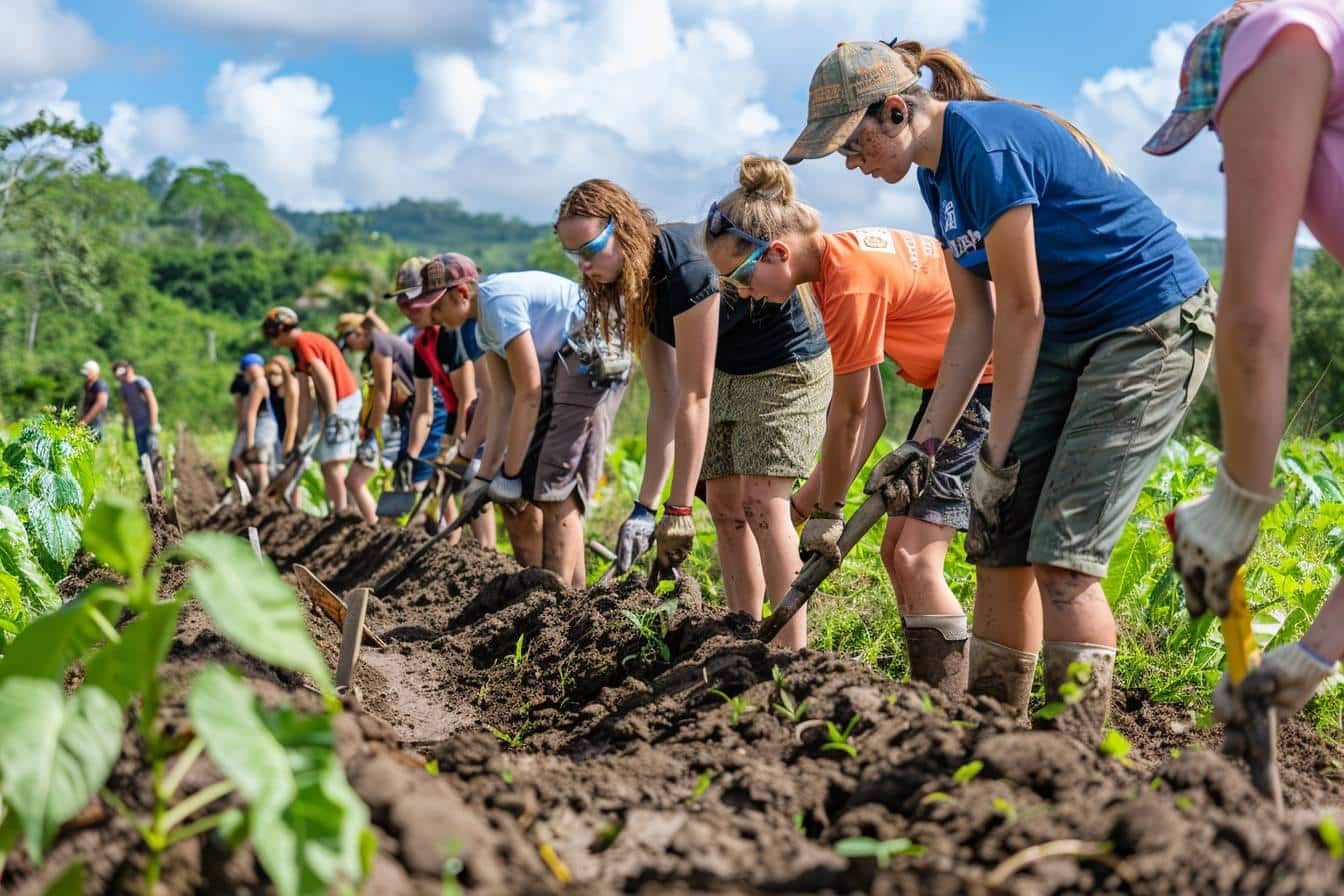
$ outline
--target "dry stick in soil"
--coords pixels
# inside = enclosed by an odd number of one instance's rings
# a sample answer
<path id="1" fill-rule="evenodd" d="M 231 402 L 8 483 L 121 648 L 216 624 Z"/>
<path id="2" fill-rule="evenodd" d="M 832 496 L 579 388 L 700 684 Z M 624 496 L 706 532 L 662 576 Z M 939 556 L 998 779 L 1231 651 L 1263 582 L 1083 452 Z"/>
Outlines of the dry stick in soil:
<path id="1" fill-rule="evenodd" d="M 839 564 L 815 554 L 805 563 L 784 599 L 762 623 L 757 638 L 768 643 L 775 638 Z M 889 503 L 883 494 L 877 493 L 869 496 L 844 526 L 837 546 L 842 560 L 873 526 L 887 514 Z M 902 487 L 904 506 L 908 506 L 908 494 Z"/>
<path id="2" fill-rule="evenodd" d="M 338 693 L 344 693 L 349 687 L 353 677 L 353 672 L 358 659 L 366 610 L 370 592 L 368 588 L 357 588 L 350 592 L 347 598 L 342 645 L 337 667 L 335 681 Z"/>
<path id="3" fill-rule="evenodd" d="M 1138 881 L 1137 874 L 1132 866 L 1110 854 L 1111 848 L 1108 844 L 1072 839 L 1063 839 L 1038 844 L 1024 849 L 1005 859 L 978 883 L 980 887 L 992 891 L 1003 887 L 1012 876 L 1026 866 L 1045 859 L 1059 857 L 1070 857 L 1101 862 L 1109 867 L 1128 884 L 1132 885 Z"/>
<path id="4" fill-rule="evenodd" d="M 293 569 L 299 589 L 307 596 L 314 607 L 329 619 L 338 627 L 344 630 L 347 613 L 346 604 L 328 588 L 306 567 L 295 563 Z M 388 645 L 365 624 L 362 627 L 363 637 L 376 647 L 384 648 Z"/>
<path id="5" fill-rule="evenodd" d="M 151 504 L 158 504 L 158 494 L 152 466 L 152 462 L 148 454 L 141 454 L 140 461 L 141 470 L 147 484 L 149 499 Z"/>
<path id="6" fill-rule="evenodd" d="M 247 529 L 248 538 L 255 555 L 259 560 L 264 559 L 263 551 L 259 539 L 259 535 L 255 526 L 249 526 Z"/>

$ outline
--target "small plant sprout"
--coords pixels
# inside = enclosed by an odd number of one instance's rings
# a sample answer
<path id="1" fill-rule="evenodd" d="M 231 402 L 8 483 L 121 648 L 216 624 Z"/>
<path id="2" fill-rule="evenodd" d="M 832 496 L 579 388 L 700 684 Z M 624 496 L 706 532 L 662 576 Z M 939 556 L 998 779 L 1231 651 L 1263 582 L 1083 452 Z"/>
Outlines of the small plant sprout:
<path id="1" fill-rule="evenodd" d="M 1066 679 L 1060 686 L 1058 692 L 1059 700 L 1049 702 L 1034 713 L 1035 717 L 1047 721 L 1055 719 L 1069 706 L 1076 704 L 1082 700 L 1084 695 L 1084 687 L 1090 679 L 1092 670 L 1091 663 L 1077 661 L 1070 664 L 1066 671 Z"/>
<path id="2" fill-rule="evenodd" d="M 523 665 L 525 658 L 525 634 L 520 634 L 515 643 L 513 657 L 513 668 L 516 674 L 520 670 Z"/>
<path id="3" fill-rule="evenodd" d="M 695 802 L 707 792 L 713 780 L 714 775 L 712 771 L 708 770 L 704 770 L 698 776 L 693 789 L 689 802 Z"/>
<path id="4" fill-rule="evenodd" d="M 668 663 L 671 658 L 671 651 L 666 642 L 666 637 L 679 603 L 678 597 L 669 597 L 655 607 L 639 613 L 623 608 L 622 613 L 641 638 L 641 643 L 638 651 L 623 658 L 623 666 L 636 660 L 649 666 L 656 658 Z"/>
<path id="5" fill-rule="evenodd" d="M 710 693 L 720 697 L 730 709 L 730 724 L 735 727 L 747 713 L 754 711 L 756 707 L 749 703 L 744 696 L 731 697 L 720 689 L 711 689 Z"/>
<path id="6" fill-rule="evenodd" d="M 511 749 L 517 750 L 523 748 L 526 744 L 526 732 L 529 726 L 529 722 L 524 722 L 517 731 L 513 733 L 509 733 L 500 729 L 492 728 L 491 733 Z"/>
<path id="7" fill-rule="evenodd" d="M 773 705 L 773 710 L 783 717 L 796 724 L 802 721 L 806 716 L 807 701 L 797 702 L 791 692 L 789 682 L 777 665 L 772 667 L 772 677 L 776 685 L 779 696 L 778 702 Z"/>
<path id="8" fill-rule="evenodd" d="M 432 776 L 437 777 L 440 773 L 439 764 L 437 758 L 432 758 L 426 762 L 425 767 L 426 772 Z"/>
<path id="9" fill-rule="evenodd" d="M 442 879 L 441 892 L 442 896 L 458 896 L 462 892 L 458 877 L 466 869 L 461 857 L 463 845 L 459 838 L 450 838 L 445 845 L 445 857 L 442 868 L 441 881 Z"/>
<path id="10" fill-rule="evenodd" d="M 801 835 L 806 835 L 805 824 L 805 814 L 801 812 L 793 814 L 793 823 L 795 832 Z"/>
<path id="11" fill-rule="evenodd" d="M 1323 815 L 1317 826 L 1317 833 L 1333 860 L 1338 861 L 1344 857 L 1344 835 L 1331 815 Z"/>
<path id="12" fill-rule="evenodd" d="M 934 791 L 921 798 L 920 805 L 930 805 L 935 803 L 952 801 L 951 796 L 945 792 L 941 791 Z"/>
<path id="13" fill-rule="evenodd" d="M 1106 730 L 1098 746 L 1099 753 L 1115 759 L 1126 765 L 1131 765 L 1132 761 L 1128 759 L 1128 755 L 1132 749 L 1131 743 L 1115 729 L 1111 728 Z"/>
<path id="14" fill-rule="evenodd" d="M 997 812 L 1009 823 L 1016 821 L 1018 817 L 1018 813 L 1014 805 L 1009 801 L 1000 797 L 993 800 L 992 804 L 995 811 Z"/>
<path id="15" fill-rule="evenodd" d="M 836 842 L 833 847 L 838 854 L 847 858 L 874 858 L 881 869 L 889 868 L 893 856 L 922 856 L 925 848 L 906 838 L 897 838 L 880 841 L 870 837 L 849 837 Z"/>
<path id="16" fill-rule="evenodd" d="M 825 722 L 828 741 L 820 747 L 824 751 L 836 751 L 845 753 L 851 757 L 857 756 L 857 749 L 850 740 L 852 733 L 860 717 L 856 712 L 842 730 L 833 722 L 828 720 Z"/>
<path id="17" fill-rule="evenodd" d="M 983 770 L 984 764 L 982 760 L 973 760 L 959 767 L 953 776 L 954 783 L 964 785 L 975 779 Z"/>

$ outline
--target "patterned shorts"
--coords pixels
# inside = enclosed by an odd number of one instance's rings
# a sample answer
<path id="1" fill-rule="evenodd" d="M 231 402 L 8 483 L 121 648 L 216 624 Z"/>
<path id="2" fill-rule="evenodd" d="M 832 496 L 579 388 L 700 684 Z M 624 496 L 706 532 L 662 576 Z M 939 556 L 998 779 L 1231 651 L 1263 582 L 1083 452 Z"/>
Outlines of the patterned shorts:
<path id="1" fill-rule="evenodd" d="M 824 435 L 827 409 L 831 398 L 833 380 L 830 350 L 814 359 L 790 363 L 756 374 L 737 375 L 715 370 L 710 403 L 710 422 L 701 476 L 704 481 L 736 475 L 779 477 L 791 479 L 807 476 L 812 469 Z"/>

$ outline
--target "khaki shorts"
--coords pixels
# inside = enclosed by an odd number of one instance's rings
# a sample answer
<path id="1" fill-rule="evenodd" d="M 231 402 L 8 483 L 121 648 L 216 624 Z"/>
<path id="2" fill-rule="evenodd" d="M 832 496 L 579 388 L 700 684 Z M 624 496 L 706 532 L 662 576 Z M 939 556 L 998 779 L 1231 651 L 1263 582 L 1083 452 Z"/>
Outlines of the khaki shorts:
<path id="1" fill-rule="evenodd" d="M 1207 284 L 1191 298 L 1142 325 L 1118 330 L 1083 342 L 1042 346 L 1023 417 L 1010 447 L 1021 463 L 1018 487 L 1000 516 L 1000 528 L 985 555 L 967 559 L 993 568 L 1045 564 L 1104 578 L 1110 557 L 1144 486 L 1207 372 L 1213 337 L 1216 292 Z"/>
<path id="2" fill-rule="evenodd" d="M 736 475 L 777 477 L 793 479 L 807 476 L 811 472 L 824 435 L 827 408 L 831 398 L 833 377 L 829 350 L 813 360 L 789 363 L 760 373 L 737 375 L 715 370 L 710 403 L 710 421 L 701 476 L 702 481 Z"/>
<path id="3" fill-rule="evenodd" d="M 587 372 L 579 372 L 580 362 L 567 350 L 556 359 L 546 377 L 536 424 L 522 471 L 525 499 L 538 502 L 559 502 L 574 496 L 581 512 L 585 512 L 602 474 L 611 427 L 626 387 L 623 380 L 604 387 L 596 387 Z"/>

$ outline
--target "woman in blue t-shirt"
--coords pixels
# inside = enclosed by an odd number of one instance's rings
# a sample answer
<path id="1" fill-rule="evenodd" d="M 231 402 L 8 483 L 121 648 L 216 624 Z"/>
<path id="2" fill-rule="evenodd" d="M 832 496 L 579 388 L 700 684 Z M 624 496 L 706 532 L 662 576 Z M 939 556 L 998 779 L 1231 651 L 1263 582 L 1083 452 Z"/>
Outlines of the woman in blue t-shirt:
<path id="1" fill-rule="evenodd" d="M 813 75 L 807 126 L 785 158 L 791 163 L 840 151 L 850 169 L 897 184 L 917 165 L 919 185 L 948 258 L 957 310 L 935 392 L 918 433 L 879 464 L 878 475 L 899 476 L 919 487 L 933 461 L 921 441 L 947 437 L 993 350 L 995 376 L 990 428 L 971 482 L 973 510 L 966 555 L 977 564 L 978 590 L 970 658 L 970 691 L 997 697 L 1018 712 L 1025 712 L 1042 635 L 1047 701 L 1068 704 L 1054 724 L 1085 738 L 1098 738 L 1108 709 L 1116 645 L 1115 623 L 1099 581 L 1144 483 L 1204 377 L 1212 338 L 1214 296 L 1204 271 L 1170 220 L 1078 128 L 1040 108 L 993 97 L 959 56 L 907 41 L 898 43 L 843 43 L 826 57 Z M 933 75 L 930 89 L 920 85 L 921 68 Z"/>
<path id="2" fill-rule="evenodd" d="M 690 224 L 660 224 L 622 188 L 607 180 L 589 180 L 573 188 L 561 204 L 555 230 L 583 273 L 590 321 L 610 338 L 631 345 L 638 353 L 650 386 L 645 469 L 638 499 L 619 536 L 616 572 L 623 572 L 656 536 L 659 566 L 679 565 L 690 553 L 695 533 L 690 506 L 698 480 L 705 480 L 705 495 L 715 526 L 728 608 L 761 617 L 763 595 L 782 600 L 802 564 L 788 506 L 795 480 L 810 473 L 822 436 L 832 381 L 828 349 L 821 326 L 810 327 L 800 299 L 781 305 L 720 298 L 718 273 L 706 257 L 699 228 Z M 800 613 L 776 638 L 780 646 L 805 647 L 806 625 Z M 671 467 L 671 492 L 655 531 L 653 509 Z"/>

